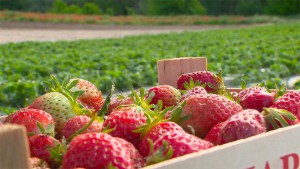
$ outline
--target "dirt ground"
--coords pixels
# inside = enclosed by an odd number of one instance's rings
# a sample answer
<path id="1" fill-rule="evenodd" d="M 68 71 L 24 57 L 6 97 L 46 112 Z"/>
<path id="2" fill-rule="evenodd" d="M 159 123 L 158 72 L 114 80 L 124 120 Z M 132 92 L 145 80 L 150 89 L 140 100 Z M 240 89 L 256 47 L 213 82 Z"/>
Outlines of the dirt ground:
<path id="1" fill-rule="evenodd" d="M 173 32 L 192 31 L 200 31 L 214 29 L 238 28 L 249 27 L 249 25 L 204 25 L 182 26 L 177 25 L 161 26 L 150 26 L 142 25 L 138 26 L 122 25 L 124 26 L 117 25 L 115 26 L 91 24 L 59 23 L 48 23 L 26 22 L 10 22 L 0 21 L 0 43 L 11 43 L 29 41 L 48 41 L 71 40 L 88 39 L 111 38 L 121 38 L 127 36 L 145 34 L 153 34 Z M 253 26 L 259 26 L 257 25 L 250 25 Z"/>

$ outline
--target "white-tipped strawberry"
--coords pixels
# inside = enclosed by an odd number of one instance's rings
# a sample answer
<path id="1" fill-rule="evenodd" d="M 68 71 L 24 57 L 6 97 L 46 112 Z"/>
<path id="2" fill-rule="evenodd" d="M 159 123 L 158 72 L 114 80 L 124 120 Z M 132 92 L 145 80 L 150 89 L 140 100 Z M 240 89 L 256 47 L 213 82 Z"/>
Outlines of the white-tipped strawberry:
<path id="1" fill-rule="evenodd" d="M 102 96 L 102 92 L 92 83 L 86 80 L 78 78 L 74 78 L 76 79 L 71 79 L 70 82 L 71 83 L 76 80 L 79 82 L 71 89 L 72 90 L 76 91 L 80 90 L 84 92 L 78 97 L 78 101 L 85 107 L 92 110 L 92 111 L 96 112 L 100 110 L 102 106 L 104 101 Z"/>

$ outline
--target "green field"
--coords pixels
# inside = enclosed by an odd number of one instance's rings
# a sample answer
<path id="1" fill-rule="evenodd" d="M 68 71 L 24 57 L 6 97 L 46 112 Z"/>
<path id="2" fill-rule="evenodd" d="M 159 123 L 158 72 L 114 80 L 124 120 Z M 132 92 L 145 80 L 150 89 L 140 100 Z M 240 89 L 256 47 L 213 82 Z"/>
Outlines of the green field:
<path id="1" fill-rule="evenodd" d="M 208 69 L 214 72 L 216 72 L 222 69 L 224 76 L 234 78 L 231 85 L 239 85 L 241 79 L 245 79 L 247 83 L 252 83 L 264 81 L 271 87 L 275 87 L 274 82 L 280 83 L 284 82 L 287 78 L 300 72 L 300 23 L 288 23 L 284 24 L 277 24 L 260 27 L 240 29 L 217 30 L 198 32 L 190 32 L 143 36 L 128 37 L 121 39 L 91 40 L 85 40 L 69 42 L 32 42 L 0 45 L 0 112 L 9 113 L 14 109 L 26 106 L 35 98 L 44 92 L 41 82 L 49 78 L 49 74 L 54 74 L 61 80 L 67 73 L 74 77 L 79 77 L 95 83 L 103 93 L 107 93 L 110 88 L 112 82 L 115 82 L 116 88 L 120 91 L 125 91 L 133 87 L 149 86 L 157 84 L 157 73 L 156 62 L 160 59 L 191 56 L 206 56 L 208 59 Z"/>

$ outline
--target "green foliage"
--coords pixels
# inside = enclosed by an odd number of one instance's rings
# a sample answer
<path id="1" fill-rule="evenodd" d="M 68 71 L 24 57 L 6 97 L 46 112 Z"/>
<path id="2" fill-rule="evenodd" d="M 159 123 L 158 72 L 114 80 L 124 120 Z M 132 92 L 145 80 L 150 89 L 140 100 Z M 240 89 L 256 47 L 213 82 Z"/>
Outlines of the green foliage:
<path id="1" fill-rule="evenodd" d="M 265 13 L 267 14 L 280 15 L 287 15 L 296 14 L 300 14 L 300 1 L 298 0 L 268 0 L 268 4 L 265 9 Z"/>
<path id="2" fill-rule="evenodd" d="M 204 8 L 198 0 L 171 0 L 173 1 L 167 0 L 162 0 L 164 1 L 158 0 L 148 0 L 147 2 L 148 10 L 148 14 L 153 15 L 176 15 L 189 14 L 194 15 L 192 14 L 202 15 L 206 13 L 206 9 Z"/>
<path id="3" fill-rule="evenodd" d="M 100 14 L 102 13 L 99 7 L 94 3 L 93 3 L 87 2 L 89 3 L 85 3 L 83 6 L 81 10 L 82 10 L 81 13 L 84 14 Z"/>
<path id="4" fill-rule="evenodd" d="M 239 1 L 235 7 L 235 13 L 242 15 L 250 15 L 259 14 L 263 13 L 263 9 L 262 5 L 261 0 L 239 0 Z"/>
<path id="5" fill-rule="evenodd" d="M 55 0 L 53 3 L 52 8 L 51 6 L 50 12 L 55 13 L 66 13 L 68 6 L 63 0 Z"/>
<path id="6" fill-rule="evenodd" d="M 94 3 L 84 3 L 84 4 L 81 8 L 79 5 L 75 4 L 68 5 L 67 3 L 62 0 L 55 0 L 52 5 L 52 7 L 50 10 L 50 12 L 54 13 L 69 14 L 100 14 L 101 12 L 100 8 Z"/>
<path id="7" fill-rule="evenodd" d="M 71 14 L 81 14 L 81 8 L 78 6 L 73 4 L 71 5 L 66 8 L 64 13 Z"/>
<path id="8" fill-rule="evenodd" d="M 276 83 L 279 85 L 286 81 L 287 78 L 300 72 L 300 23 L 290 23 L 288 24 L 277 24 L 250 28 L 190 32 L 137 36 L 118 39 L 88 40 L 84 40 L 69 42 L 64 41 L 60 42 L 36 42 L 12 43 L 0 45 L 0 110 L 12 110 L 8 107 L 19 108 L 29 105 L 33 99 L 45 92 L 41 85 L 43 81 L 48 80 L 50 74 L 54 74 L 60 81 L 69 73 L 73 77 L 79 77 L 91 81 L 106 95 L 110 90 L 113 81 L 117 91 L 129 91 L 131 87 L 152 86 L 157 84 L 157 71 L 156 62 L 160 59 L 191 56 L 206 56 L 208 59 L 208 69 L 215 73 L 222 69 L 224 78 L 229 77 L 233 78 L 231 86 L 240 86 L 242 78 L 248 83 L 256 83 L 265 81 L 269 88 L 274 88 Z"/>

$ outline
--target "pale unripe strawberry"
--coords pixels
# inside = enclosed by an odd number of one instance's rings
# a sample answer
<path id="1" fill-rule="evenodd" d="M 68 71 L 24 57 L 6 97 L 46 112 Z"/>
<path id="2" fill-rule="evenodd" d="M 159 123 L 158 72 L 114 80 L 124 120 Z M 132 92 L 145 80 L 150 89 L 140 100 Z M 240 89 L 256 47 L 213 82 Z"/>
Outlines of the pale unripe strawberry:
<path id="1" fill-rule="evenodd" d="M 55 131 L 57 132 L 57 136 L 55 137 L 59 138 L 63 135 L 62 134 L 63 127 L 67 120 L 77 115 L 79 110 L 79 108 L 72 104 L 69 99 L 62 94 L 57 92 L 51 92 L 43 95 L 37 98 L 29 107 L 29 108 L 40 109 L 45 111 L 49 113 L 54 118 L 55 122 Z"/>

